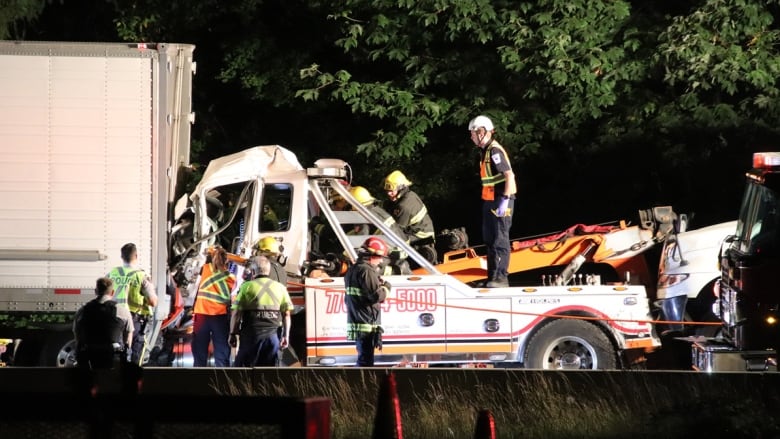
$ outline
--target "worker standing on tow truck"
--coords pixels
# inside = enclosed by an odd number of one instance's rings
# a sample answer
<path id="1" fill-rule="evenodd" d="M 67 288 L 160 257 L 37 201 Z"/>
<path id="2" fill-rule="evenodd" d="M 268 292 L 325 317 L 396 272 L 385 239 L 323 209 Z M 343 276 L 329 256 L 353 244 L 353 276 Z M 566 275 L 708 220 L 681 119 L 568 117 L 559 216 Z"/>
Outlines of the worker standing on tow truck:
<path id="1" fill-rule="evenodd" d="M 345 288 L 345 302 L 347 309 L 347 339 L 356 341 L 357 359 L 356 366 L 361 367 L 370 367 L 374 365 L 374 348 L 381 350 L 381 310 L 379 306 L 385 299 L 391 288 L 389 282 L 381 280 L 378 267 L 388 253 L 388 245 L 378 237 L 371 237 L 366 240 L 359 250 L 359 260 L 354 264 L 350 266 L 344 278 Z"/>
<path id="2" fill-rule="evenodd" d="M 121 257 L 124 265 L 112 269 L 107 275 L 114 283 L 116 290 L 115 299 L 120 306 L 126 306 L 130 312 L 133 320 L 134 332 L 130 355 L 130 361 L 139 366 L 143 365 L 145 354 L 145 335 L 147 325 L 158 299 L 153 285 L 149 276 L 141 269 L 136 267 L 138 260 L 138 253 L 136 245 L 132 243 L 127 243 L 121 249 Z"/>
<path id="3" fill-rule="evenodd" d="M 482 230 L 484 243 L 487 247 L 487 280 L 484 285 L 488 288 L 508 287 L 508 268 L 510 253 L 509 231 L 511 226 L 515 195 L 517 191 L 514 173 L 505 150 L 493 137 L 494 133 L 494 125 L 488 117 L 481 115 L 471 120 L 468 127 L 472 142 L 481 150 L 480 175 L 482 184 L 483 216 Z"/>

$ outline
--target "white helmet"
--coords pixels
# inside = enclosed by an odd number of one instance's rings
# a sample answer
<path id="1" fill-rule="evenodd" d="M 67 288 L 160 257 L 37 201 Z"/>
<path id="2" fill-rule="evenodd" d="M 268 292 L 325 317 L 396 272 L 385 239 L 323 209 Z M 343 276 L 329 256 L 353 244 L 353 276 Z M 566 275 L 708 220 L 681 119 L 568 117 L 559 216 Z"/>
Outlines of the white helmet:
<path id="1" fill-rule="evenodd" d="M 470 121 L 468 128 L 470 132 L 476 129 L 481 127 L 488 131 L 494 131 L 494 126 L 492 122 L 487 116 L 479 115 Z"/>

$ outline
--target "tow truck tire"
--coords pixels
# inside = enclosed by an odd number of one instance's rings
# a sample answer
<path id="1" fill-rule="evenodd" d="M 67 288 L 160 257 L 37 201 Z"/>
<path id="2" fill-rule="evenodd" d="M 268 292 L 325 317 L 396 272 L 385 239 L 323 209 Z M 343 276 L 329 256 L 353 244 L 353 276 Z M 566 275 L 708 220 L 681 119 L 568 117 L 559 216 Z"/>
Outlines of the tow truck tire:
<path id="1" fill-rule="evenodd" d="M 578 320 L 561 319 L 549 322 L 535 333 L 530 340 L 525 353 L 524 362 L 525 368 L 540 369 L 572 369 L 605 370 L 617 368 L 617 353 L 612 343 L 603 331 L 589 322 Z"/>

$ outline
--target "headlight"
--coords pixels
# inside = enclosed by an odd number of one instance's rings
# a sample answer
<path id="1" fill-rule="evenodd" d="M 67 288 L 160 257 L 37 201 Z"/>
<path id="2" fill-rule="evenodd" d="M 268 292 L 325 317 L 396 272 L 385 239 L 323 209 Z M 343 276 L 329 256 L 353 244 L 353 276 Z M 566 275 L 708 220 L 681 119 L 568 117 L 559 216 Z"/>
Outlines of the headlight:
<path id="1" fill-rule="evenodd" d="M 668 288 L 679 284 L 688 279 L 690 275 L 688 274 L 675 274 L 671 275 L 663 275 L 659 276 L 658 284 L 658 288 Z"/>

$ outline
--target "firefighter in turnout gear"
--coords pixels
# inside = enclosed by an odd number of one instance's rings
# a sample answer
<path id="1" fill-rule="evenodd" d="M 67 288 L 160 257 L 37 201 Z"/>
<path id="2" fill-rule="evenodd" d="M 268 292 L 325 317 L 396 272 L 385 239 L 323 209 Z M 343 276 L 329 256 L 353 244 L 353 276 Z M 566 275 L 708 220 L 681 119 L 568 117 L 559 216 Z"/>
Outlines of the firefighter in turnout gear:
<path id="1" fill-rule="evenodd" d="M 347 339 L 356 341 L 357 359 L 356 366 L 361 367 L 369 367 L 374 365 L 374 354 L 375 348 L 381 350 L 381 314 L 380 303 L 384 302 L 391 288 L 390 284 L 379 276 L 379 266 L 388 253 L 388 245 L 378 237 L 371 237 L 366 240 L 360 249 L 358 262 L 350 266 L 344 278 L 345 288 L 345 302 L 347 309 Z"/>
<path id="2" fill-rule="evenodd" d="M 404 237 L 404 232 L 392 216 L 385 210 L 377 204 L 376 200 L 364 186 L 355 186 L 350 189 L 351 195 L 394 232 L 395 236 Z M 383 261 L 381 272 L 385 275 L 402 274 L 411 274 L 410 264 L 406 261 L 407 253 L 395 247 L 390 250 L 389 258 Z M 372 229 L 371 224 L 364 224 L 360 225 L 355 225 L 357 235 L 379 235 L 383 232 L 375 227 Z"/>
<path id="3" fill-rule="evenodd" d="M 257 247 L 257 255 L 266 256 L 271 264 L 271 269 L 269 275 L 270 278 L 286 286 L 287 284 L 287 274 L 284 266 L 286 263 L 286 259 L 282 253 L 283 249 L 278 239 L 271 236 L 267 236 L 259 240 Z"/>
<path id="4" fill-rule="evenodd" d="M 408 187 L 412 184 L 401 171 L 395 170 L 385 178 L 384 187 L 389 199 L 386 204 L 385 208 L 393 217 L 403 231 L 407 241 L 427 260 L 433 264 L 437 264 L 437 254 L 435 248 L 435 233 L 433 223 L 429 215 L 427 208 L 418 195 Z"/>
<path id="5" fill-rule="evenodd" d="M 106 276 L 113 281 L 116 292 L 115 299 L 119 305 L 127 307 L 131 314 L 134 328 L 133 338 L 130 350 L 130 361 L 134 364 L 142 366 L 146 360 L 147 352 L 145 338 L 147 325 L 152 315 L 153 309 L 157 304 L 158 299 L 154 287 L 149 276 L 142 269 L 137 268 L 138 258 L 137 247 L 132 243 L 127 243 L 121 249 L 121 254 L 123 265 L 112 269 Z"/>
<path id="6" fill-rule="evenodd" d="M 494 133 L 494 127 L 492 122 L 487 116 L 478 116 L 470 121 L 468 128 L 472 142 L 481 150 L 480 173 L 482 184 L 482 231 L 484 243 L 487 247 L 487 280 L 484 286 L 491 288 L 508 286 L 508 269 L 510 253 L 510 244 L 509 233 L 512 221 L 515 195 L 517 191 L 514 173 L 505 150 L 493 137 Z"/>
<path id="7" fill-rule="evenodd" d="M 231 293 L 236 284 L 236 277 L 228 269 L 226 249 L 217 246 L 210 253 L 209 260 L 203 267 L 201 271 L 201 279 L 194 305 L 194 312 L 193 335 L 191 345 L 194 367 L 207 367 L 209 343 L 213 344 L 214 366 L 219 367 L 230 367 L 230 348 L 228 341 L 230 330 L 230 318 L 229 311 L 231 303 Z"/>
<path id="8" fill-rule="evenodd" d="M 266 256 L 258 256 L 254 258 L 255 270 L 258 277 L 242 284 L 232 306 L 230 345 L 238 348 L 235 360 L 235 366 L 240 367 L 269 366 L 277 366 L 279 361 L 279 349 L 288 347 L 291 321 L 292 302 L 285 286 L 269 278 L 270 262 Z M 282 321 L 282 336 L 280 340 L 277 330 Z"/>
<path id="9" fill-rule="evenodd" d="M 73 330 L 76 342 L 76 357 L 78 366 L 87 369 L 103 369 L 112 368 L 116 362 L 125 360 L 125 353 L 132 340 L 133 324 L 129 311 L 124 307 L 117 305 L 113 281 L 106 277 L 97 279 L 95 292 L 97 297 L 83 305 L 77 312 L 74 319 Z"/>

